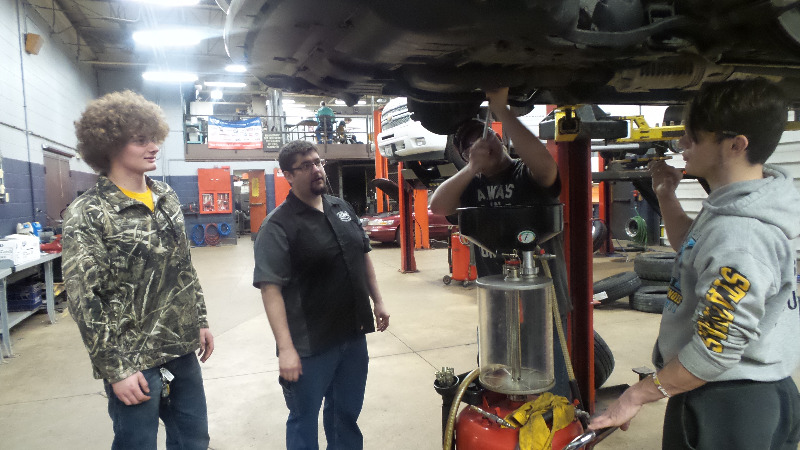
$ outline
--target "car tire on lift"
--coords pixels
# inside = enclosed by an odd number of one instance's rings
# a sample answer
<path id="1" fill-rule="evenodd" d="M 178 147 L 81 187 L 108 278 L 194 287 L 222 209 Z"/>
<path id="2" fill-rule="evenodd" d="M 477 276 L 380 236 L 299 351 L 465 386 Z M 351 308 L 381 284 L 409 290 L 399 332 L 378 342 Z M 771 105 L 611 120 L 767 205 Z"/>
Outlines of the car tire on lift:
<path id="1" fill-rule="evenodd" d="M 634 295 L 630 297 L 630 305 L 632 309 L 643 312 L 661 314 L 663 311 L 664 305 L 667 300 L 668 287 L 662 286 L 650 286 L 646 287 L 642 287 L 634 293 Z"/>
<path id="2" fill-rule="evenodd" d="M 615 360 L 611 350 L 606 343 L 595 330 L 594 333 L 594 379 L 595 389 L 599 389 L 607 380 L 610 376 L 615 366 Z"/>
<path id="3" fill-rule="evenodd" d="M 634 270 L 639 277 L 643 279 L 665 281 L 670 280 L 676 254 L 676 252 L 646 252 L 637 255 L 634 261 Z"/>
<path id="4" fill-rule="evenodd" d="M 593 284 L 593 294 L 605 292 L 607 297 L 599 302 L 604 305 L 612 303 L 621 298 L 632 295 L 641 285 L 641 281 L 635 272 L 628 271 L 616 274 L 598 281 Z"/>

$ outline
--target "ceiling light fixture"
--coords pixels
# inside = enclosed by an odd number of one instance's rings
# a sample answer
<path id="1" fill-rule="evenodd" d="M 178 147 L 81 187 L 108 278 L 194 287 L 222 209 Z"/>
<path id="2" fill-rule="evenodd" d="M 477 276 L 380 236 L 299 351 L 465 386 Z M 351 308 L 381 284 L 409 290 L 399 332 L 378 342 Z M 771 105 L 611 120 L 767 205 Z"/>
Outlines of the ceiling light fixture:
<path id="1" fill-rule="evenodd" d="M 181 28 L 183 29 L 144 30 L 134 32 L 132 37 L 137 44 L 155 47 L 184 47 L 197 45 L 199 42 L 208 37 L 203 31 L 193 29 Z"/>
<path id="2" fill-rule="evenodd" d="M 334 104 L 339 105 L 346 105 L 346 102 L 342 100 L 338 99 L 337 98 L 334 102 Z"/>
<path id="3" fill-rule="evenodd" d="M 359 105 L 366 105 L 366 101 L 364 100 L 360 100 L 356 103 Z"/>
<path id="4" fill-rule="evenodd" d="M 243 73 L 247 71 L 247 69 L 244 65 L 238 64 L 231 64 L 224 67 L 227 72 L 239 73 Z"/>
<path id="5" fill-rule="evenodd" d="M 155 72 L 149 71 L 142 74 L 143 78 L 148 81 L 163 82 L 195 82 L 199 77 L 194 73 L 182 72 Z"/>
<path id="6" fill-rule="evenodd" d="M 207 81 L 203 83 L 207 86 L 216 87 L 242 88 L 248 85 L 244 82 L 233 82 L 213 81 Z"/>
<path id="7" fill-rule="evenodd" d="M 221 90 L 212 90 L 210 93 L 210 98 L 213 100 L 219 100 L 223 98 L 223 94 Z"/>

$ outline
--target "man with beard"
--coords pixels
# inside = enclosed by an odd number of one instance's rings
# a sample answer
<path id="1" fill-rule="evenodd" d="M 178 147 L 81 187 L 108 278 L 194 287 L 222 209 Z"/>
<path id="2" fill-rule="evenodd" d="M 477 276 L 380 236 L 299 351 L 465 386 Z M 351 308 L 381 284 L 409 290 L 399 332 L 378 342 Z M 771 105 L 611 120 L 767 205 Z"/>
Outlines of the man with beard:
<path id="1" fill-rule="evenodd" d="M 276 341 L 280 375 L 279 379 L 289 411 L 286 432 L 286 449 L 318 449 L 318 414 L 324 397 L 323 424 L 329 449 L 357 450 L 363 448 L 363 438 L 357 422 L 362 407 L 368 368 L 368 356 L 365 334 L 376 330 L 385 331 L 389 324 L 389 315 L 382 301 L 369 252 L 371 248 L 354 210 L 347 202 L 326 194 L 324 164 L 312 143 L 298 140 L 288 143 L 279 152 L 279 165 L 291 187 L 286 201 L 268 215 L 259 230 L 255 245 L 254 286 L 260 289 L 266 313 Z M 374 314 L 370 304 L 370 297 L 374 306 Z"/>

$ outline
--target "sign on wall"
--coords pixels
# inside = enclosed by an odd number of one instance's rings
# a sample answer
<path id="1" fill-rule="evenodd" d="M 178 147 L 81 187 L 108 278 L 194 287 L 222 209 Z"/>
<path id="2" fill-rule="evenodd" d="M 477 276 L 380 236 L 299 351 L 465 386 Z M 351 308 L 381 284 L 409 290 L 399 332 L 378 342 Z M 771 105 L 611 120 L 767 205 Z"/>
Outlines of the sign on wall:
<path id="1" fill-rule="evenodd" d="M 236 121 L 226 121 L 212 117 L 208 117 L 208 149 L 259 149 L 263 148 L 261 122 L 260 118 L 254 118 Z"/>

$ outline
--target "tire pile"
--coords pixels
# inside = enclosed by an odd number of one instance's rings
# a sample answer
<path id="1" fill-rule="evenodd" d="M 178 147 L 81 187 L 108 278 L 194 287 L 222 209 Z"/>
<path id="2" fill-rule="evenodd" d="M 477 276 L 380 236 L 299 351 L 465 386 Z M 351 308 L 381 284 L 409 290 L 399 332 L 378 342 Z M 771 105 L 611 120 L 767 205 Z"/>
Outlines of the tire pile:
<path id="1" fill-rule="evenodd" d="M 600 280 L 593 284 L 593 291 L 599 299 L 601 305 L 611 304 L 624 297 L 628 297 L 630 306 L 634 310 L 651 313 L 661 314 L 665 302 L 676 252 L 646 252 L 637 255 L 634 261 L 634 271 L 622 272 Z"/>

